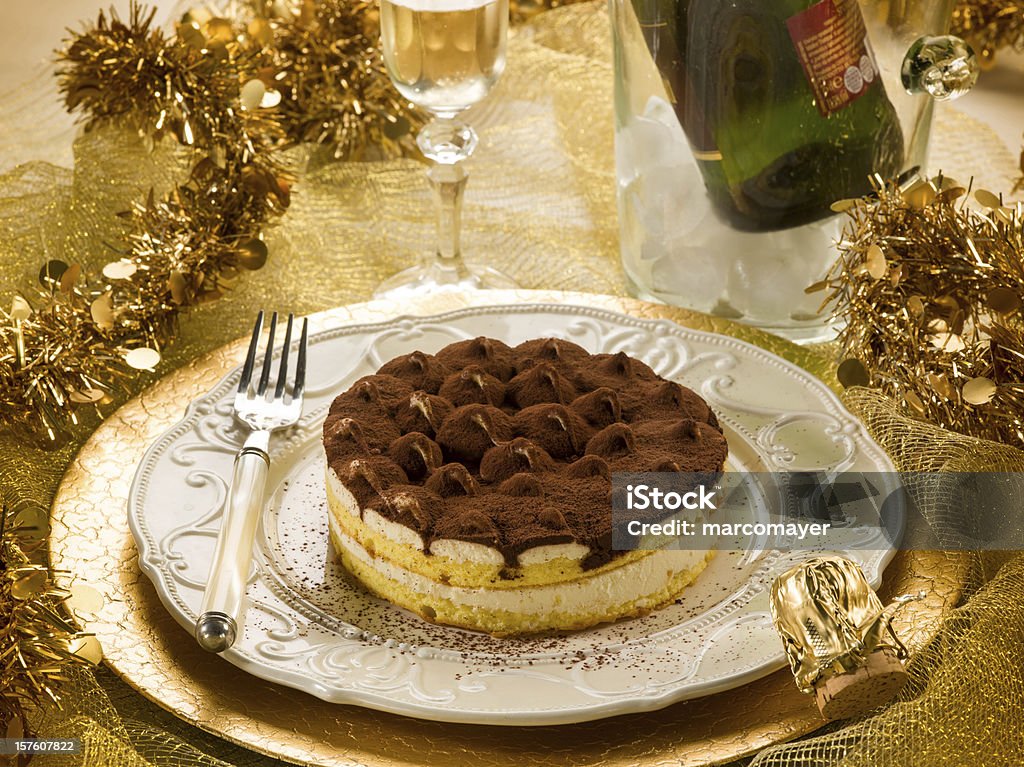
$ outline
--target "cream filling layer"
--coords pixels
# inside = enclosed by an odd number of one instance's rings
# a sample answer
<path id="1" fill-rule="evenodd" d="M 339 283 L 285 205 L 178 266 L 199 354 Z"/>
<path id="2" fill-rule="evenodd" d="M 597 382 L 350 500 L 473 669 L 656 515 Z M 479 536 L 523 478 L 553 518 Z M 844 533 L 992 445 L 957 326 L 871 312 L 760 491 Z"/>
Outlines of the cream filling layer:
<path id="1" fill-rule="evenodd" d="M 410 546 L 419 551 L 425 551 L 424 541 L 417 532 L 406 526 L 388 519 L 372 509 L 361 510 L 356 498 L 342 483 L 333 469 L 328 466 L 326 472 L 328 490 L 353 517 L 361 516 L 363 523 L 376 533 L 398 543 Z M 437 539 L 430 546 L 430 554 L 446 557 L 456 562 L 470 562 L 501 567 L 505 564 L 504 556 L 495 548 L 481 544 L 453 539 Z M 574 542 L 563 544 L 548 544 L 525 550 L 517 558 L 521 566 L 537 565 L 562 558 L 581 562 L 590 552 L 589 547 Z"/>
<path id="2" fill-rule="evenodd" d="M 343 546 L 348 554 L 384 576 L 429 599 L 443 599 L 459 606 L 489 610 L 500 610 L 520 615 L 541 616 L 553 613 L 571 613 L 584 611 L 588 614 L 610 612 L 624 604 L 631 604 L 664 590 L 672 579 L 684 570 L 692 573 L 694 578 L 703 569 L 710 552 L 703 550 L 664 550 L 614 569 L 572 581 L 555 584 L 505 589 L 470 588 L 446 585 L 407 570 L 388 561 L 371 555 L 353 538 L 342 530 L 331 514 L 329 520 L 333 538 Z"/>

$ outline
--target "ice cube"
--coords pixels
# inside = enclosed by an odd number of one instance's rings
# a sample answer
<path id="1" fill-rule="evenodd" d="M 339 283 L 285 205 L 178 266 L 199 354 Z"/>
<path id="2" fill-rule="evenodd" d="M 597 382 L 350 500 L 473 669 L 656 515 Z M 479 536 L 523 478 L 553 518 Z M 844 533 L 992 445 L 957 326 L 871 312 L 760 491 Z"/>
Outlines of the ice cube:
<path id="1" fill-rule="evenodd" d="M 820 293 L 806 294 L 803 289 L 822 278 L 836 257 L 834 242 L 838 233 L 836 217 L 822 222 L 766 233 L 759 233 L 757 246 L 739 250 L 728 279 L 728 292 L 733 306 L 741 307 L 748 318 L 766 323 L 788 323 L 795 317 L 808 318 L 817 314 L 822 298 Z"/>
<path id="2" fill-rule="evenodd" d="M 678 297 L 681 304 L 705 312 L 710 311 L 719 301 L 727 285 L 728 270 L 723 267 L 721 255 L 716 249 L 697 246 L 684 234 L 657 240 L 649 239 L 644 243 L 642 257 L 652 260 L 651 269 L 652 289 L 657 292 Z"/>

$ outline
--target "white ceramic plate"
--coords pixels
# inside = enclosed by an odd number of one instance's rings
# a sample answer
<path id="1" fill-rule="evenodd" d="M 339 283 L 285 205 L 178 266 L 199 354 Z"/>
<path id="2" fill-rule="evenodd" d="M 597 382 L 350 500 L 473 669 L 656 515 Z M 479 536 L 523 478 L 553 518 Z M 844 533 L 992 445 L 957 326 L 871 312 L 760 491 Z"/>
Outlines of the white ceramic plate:
<path id="1" fill-rule="evenodd" d="M 810 553 L 719 551 L 705 571 L 677 602 L 644 617 L 557 637 L 500 639 L 428 623 L 365 592 L 336 565 L 328 540 L 320 426 L 330 402 L 339 392 L 392 357 L 418 349 L 431 353 L 453 341 L 485 334 L 513 345 L 534 337 L 553 336 L 571 340 L 594 352 L 624 351 L 649 363 L 659 374 L 698 390 L 714 407 L 729 439 L 731 469 L 751 471 L 802 470 L 894 471 L 888 459 L 821 381 L 773 354 L 731 338 L 589 308 L 554 305 L 521 305 L 467 309 L 443 315 L 334 329 L 311 337 L 305 413 L 299 425 L 271 440 L 272 472 L 248 590 L 248 608 L 241 637 L 224 658 L 258 677 L 301 689 L 324 699 L 442 721 L 519 725 L 568 723 L 657 708 L 742 685 L 784 665 L 784 655 L 768 613 L 768 590 L 774 576 Z M 231 402 L 241 370 L 235 370 L 208 394 L 191 403 L 183 420 L 150 447 L 139 467 L 129 497 L 129 522 L 140 551 L 140 562 L 169 611 L 191 634 L 211 559 L 234 455 L 245 435 L 232 416 Z M 847 551 L 876 587 L 894 551 L 886 546 Z"/>

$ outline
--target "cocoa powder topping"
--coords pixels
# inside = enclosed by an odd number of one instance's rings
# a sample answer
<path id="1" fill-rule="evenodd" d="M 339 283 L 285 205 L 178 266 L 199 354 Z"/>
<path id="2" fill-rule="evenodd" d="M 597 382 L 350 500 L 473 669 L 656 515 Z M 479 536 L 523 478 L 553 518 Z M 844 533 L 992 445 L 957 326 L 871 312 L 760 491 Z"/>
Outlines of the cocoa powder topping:
<path id="1" fill-rule="evenodd" d="M 666 471 L 715 472 L 722 470 L 728 449 L 715 415 L 696 392 L 657 376 L 649 366 L 625 354 L 591 354 L 578 345 L 558 339 L 537 338 L 513 348 L 495 339 L 478 338 L 449 345 L 434 355 L 415 352 L 390 360 L 374 375 L 364 377 L 334 400 L 323 428 L 327 463 L 364 509 L 371 508 L 387 518 L 414 529 L 423 539 L 427 553 L 433 540 L 453 539 L 493 546 L 502 553 L 510 569 L 518 566 L 518 555 L 529 548 L 573 541 L 591 549 L 583 567 L 598 567 L 619 554 L 611 550 L 611 473 L 617 472 Z"/>

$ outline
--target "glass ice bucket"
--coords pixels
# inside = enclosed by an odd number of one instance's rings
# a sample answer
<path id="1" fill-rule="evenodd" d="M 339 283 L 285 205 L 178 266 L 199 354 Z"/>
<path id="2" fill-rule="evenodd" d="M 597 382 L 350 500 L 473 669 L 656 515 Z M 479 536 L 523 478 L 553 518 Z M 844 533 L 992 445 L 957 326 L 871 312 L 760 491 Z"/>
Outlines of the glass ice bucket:
<path id="1" fill-rule="evenodd" d="M 820 310 L 822 292 L 807 294 L 804 289 L 823 278 L 834 259 L 843 218 L 830 208 L 835 201 L 871 194 L 871 176 L 890 181 L 925 166 L 934 101 L 960 95 L 972 86 L 978 73 L 974 55 L 964 42 L 946 33 L 955 0 L 675 0 L 610 0 L 614 41 L 617 192 L 623 266 L 636 296 L 682 306 L 752 324 L 798 341 L 824 340 L 835 333 Z"/>

